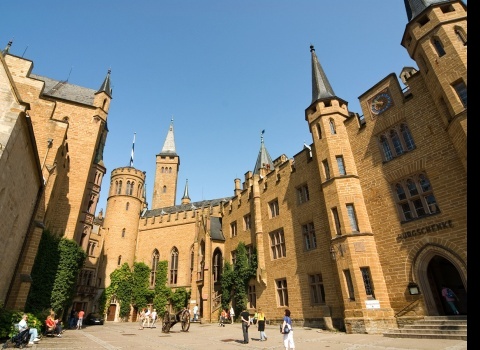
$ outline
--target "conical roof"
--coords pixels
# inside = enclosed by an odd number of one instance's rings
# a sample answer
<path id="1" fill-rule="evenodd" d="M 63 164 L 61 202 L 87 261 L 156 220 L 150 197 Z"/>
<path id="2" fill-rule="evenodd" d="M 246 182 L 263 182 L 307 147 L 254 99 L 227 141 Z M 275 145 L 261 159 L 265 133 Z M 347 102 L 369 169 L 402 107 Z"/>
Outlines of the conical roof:
<path id="1" fill-rule="evenodd" d="M 335 96 L 333 89 L 330 84 L 322 67 L 317 58 L 313 44 L 310 47 L 312 67 L 312 103 L 319 99 L 328 98 Z"/>
<path id="2" fill-rule="evenodd" d="M 160 153 L 160 155 L 177 155 L 175 146 L 174 133 L 173 123 L 173 119 L 172 117 L 168 133 L 167 134 L 163 147 Z"/>
<path id="3" fill-rule="evenodd" d="M 263 168 L 272 169 L 273 171 L 274 166 L 273 162 L 264 144 L 264 140 L 263 135 L 265 131 L 264 129 L 261 133 L 261 144 L 259 152 L 255 166 L 253 173 L 254 174 L 260 174 L 260 169 Z"/>
<path id="4" fill-rule="evenodd" d="M 99 89 L 96 93 L 104 92 L 111 98 L 112 96 L 112 92 L 110 78 L 111 70 L 109 69 L 105 78 L 102 84 Z"/>

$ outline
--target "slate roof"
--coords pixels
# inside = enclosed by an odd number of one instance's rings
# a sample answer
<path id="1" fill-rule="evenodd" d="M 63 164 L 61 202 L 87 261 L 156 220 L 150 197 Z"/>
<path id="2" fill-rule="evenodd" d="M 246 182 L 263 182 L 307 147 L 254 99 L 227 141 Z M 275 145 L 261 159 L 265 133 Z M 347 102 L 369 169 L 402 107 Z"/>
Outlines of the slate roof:
<path id="1" fill-rule="evenodd" d="M 228 202 L 234 197 L 224 197 L 218 199 L 198 201 L 187 204 L 183 204 L 167 207 L 148 210 L 141 216 L 144 217 L 153 217 L 162 215 L 171 214 L 188 211 L 209 207 L 218 206 L 222 202 Z"/>
<path id="2" fill-rule="evenodd" d="M 97 90 L 87 88 L 76 85 L 71 84 L 66 81 L 61 81 L 38 75 L 34 74 L 30 74 L 31 78 L 37 79 L 45 82 L 44 90 L 43 95 L 83 104 L 91 106 L 94 106 L 94 97 Z"/>
<path id="3" fill-rule="evenodd" d="M 405 5 L 408 19 L 410 21 L 418 15 L 428 7 L 432 5 L 451 2 L 449 1 L 451 0 L 404 0 Z"/>

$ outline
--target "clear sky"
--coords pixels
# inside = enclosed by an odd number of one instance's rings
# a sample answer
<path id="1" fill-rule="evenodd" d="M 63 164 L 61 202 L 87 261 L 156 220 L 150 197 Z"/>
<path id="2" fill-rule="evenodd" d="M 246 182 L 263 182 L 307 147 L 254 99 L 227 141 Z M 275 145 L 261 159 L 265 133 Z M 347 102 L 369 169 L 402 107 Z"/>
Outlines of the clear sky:
<path id="1" fill-rule="evenodd" d="M 176 150 L 180 157 L 180 169 L 176 204 L 180 204 L 187 178 L 191 201 L 220 198 L 233 195 L 235 177 L 244 181 L 244 174 L 254 168 L 260 145 L 260 134 L 263 129 L 265 144 L 273 160 L 285 153 L 290 158 L 302 150 L 304 143 L 311 144 L 312 139 L 303 113 L 312 101 L 311 62 L 309 45 L 314 45 L 319 60 L 336 95 L 349 102 L 349 111 L 363 114 L 357 98 L 391 72 L 398 76 L 404 66 L 418 67 L 400 44 L 407 22 L 404 0 L 128 0 L 84 0 L 80 1 L 52 0 L 2 0 L 0 4 L 0 50 L 13 38 L 11 53 L 34 61 L 33 73 L 98 90 L 110 68 L 113 96 L 108 121 L 108 133 L 104 156 L 107 173 L 103 181 L 98 211 L 106 205 L 111 170 L 129 165 L 133 136 L 136 132 L 134 167 L 146 172 L 147 200 L 151 204 L 156 155 L 161 151 L 172 117 L 174 121 Z"/>

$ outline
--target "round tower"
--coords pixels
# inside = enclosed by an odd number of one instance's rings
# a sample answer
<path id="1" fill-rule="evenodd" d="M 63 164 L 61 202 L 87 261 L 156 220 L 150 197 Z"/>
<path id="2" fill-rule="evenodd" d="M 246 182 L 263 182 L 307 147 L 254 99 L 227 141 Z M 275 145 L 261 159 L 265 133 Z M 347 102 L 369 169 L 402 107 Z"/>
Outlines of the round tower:
<path id="1" fill-rule="evenodd" d="M 132 268 L 135 258 L 136 246 L 140 216 L 145 204 L 144 188 L 146 175 L 145 173 L 132 167 L 115 168 L 111 173 L 110 187 L 107 202 L 104 223 L 104 229 L 105 235 L 103 252 L 104 254 L 105 288 L 109 286 L 111 273 L 126 262 Z"/>

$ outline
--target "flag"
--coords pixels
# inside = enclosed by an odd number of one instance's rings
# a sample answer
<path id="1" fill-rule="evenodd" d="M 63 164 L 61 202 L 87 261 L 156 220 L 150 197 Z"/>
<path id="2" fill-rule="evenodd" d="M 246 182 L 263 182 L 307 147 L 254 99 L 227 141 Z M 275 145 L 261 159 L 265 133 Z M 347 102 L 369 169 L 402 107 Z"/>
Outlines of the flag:
<path id="1" fill-rule="evenodd" d="M 134 150 L 135 138 L 136 133 L 134 133 L 134 135 L 132 147 L 131 154 L 130 163 L 130 167 L 133 167 L 134 154 Z"/>

